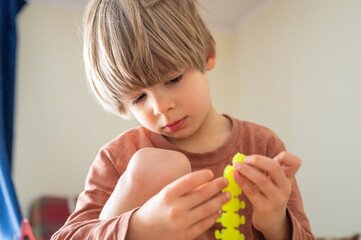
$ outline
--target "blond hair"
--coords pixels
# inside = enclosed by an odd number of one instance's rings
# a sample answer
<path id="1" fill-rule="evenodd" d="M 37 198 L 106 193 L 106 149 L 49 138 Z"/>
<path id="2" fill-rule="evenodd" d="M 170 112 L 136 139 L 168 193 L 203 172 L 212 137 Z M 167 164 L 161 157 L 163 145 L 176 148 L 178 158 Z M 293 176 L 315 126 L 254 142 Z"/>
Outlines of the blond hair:
<path id="1" fill-rule="evenodd" d="M 195 5 L 195 0 L 92 0 L 86 10 L 84 17 L 84 58 L 87 77 L 92 91 L 105 110 L 109 111 L 123 117 L 127 116 L 128 112 L 123 101 L 123 96 L 136 89 L 149 87 L 164 80 L 165 76 L 172 72 L 178 72 L 186 68 L 193 68 L 205 72 L 207 54 L 214 54 L 215 48 L 213 37 L 201 18 Z"/>

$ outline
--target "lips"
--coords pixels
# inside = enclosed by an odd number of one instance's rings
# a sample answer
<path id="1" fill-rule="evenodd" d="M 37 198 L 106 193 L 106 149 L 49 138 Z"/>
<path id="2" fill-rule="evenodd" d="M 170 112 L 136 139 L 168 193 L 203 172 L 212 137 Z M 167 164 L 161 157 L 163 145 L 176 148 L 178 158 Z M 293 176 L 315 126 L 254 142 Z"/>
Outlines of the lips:
<path id="1" fill-rule="evenodd" d="M 184 126 L 186 120 L 186 116 L 185 118 L 183 118 L 179 120 L 173 122 L 169 124 L 164 127 L 167 131 L 172 132 L 174 132 L 180 129 Z"/>

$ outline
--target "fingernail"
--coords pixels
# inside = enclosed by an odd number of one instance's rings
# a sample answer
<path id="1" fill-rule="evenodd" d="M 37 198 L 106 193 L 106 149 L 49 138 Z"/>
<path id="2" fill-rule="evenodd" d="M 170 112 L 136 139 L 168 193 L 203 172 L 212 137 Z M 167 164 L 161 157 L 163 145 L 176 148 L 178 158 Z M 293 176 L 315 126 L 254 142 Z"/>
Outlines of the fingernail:
<path id="1" fill-rule="evenodd" d="M 225 192 L 225 195 L 226 199 L 231 199 L 231 194 L 229 192 Z"/>
<path id="2" fill-rule="evenodd" d="M 250 158 L 248 156 L 244 158 L 244 162 L 248 163 L 250 160 Z"/>
<path id="3" fill-rule="evenodd" d="M 235 169 L 239 169 L 241 167 L 241 163 L 240 162 L 236 162 L 235 161 L 234 166 Z"/>

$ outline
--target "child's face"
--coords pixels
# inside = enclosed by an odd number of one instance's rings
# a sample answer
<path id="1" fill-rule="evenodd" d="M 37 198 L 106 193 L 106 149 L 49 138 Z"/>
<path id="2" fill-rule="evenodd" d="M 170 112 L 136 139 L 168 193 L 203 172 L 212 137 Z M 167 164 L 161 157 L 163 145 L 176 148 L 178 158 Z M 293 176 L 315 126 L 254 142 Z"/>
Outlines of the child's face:
<path id="1" fill-rule="evenodd" d="M 170 75 L 164 82 L 157 84 L 151 87 L 139 90 L 128 95 L 125 101 L 130 111 L 143 126 L 152 131 L 163 135 L 169 138 L 183 139 L 192 136 L 202 127 L 209 116 L 211 101 L 207 74 L 193 69 L 188 69 L 183 72 Z"/>

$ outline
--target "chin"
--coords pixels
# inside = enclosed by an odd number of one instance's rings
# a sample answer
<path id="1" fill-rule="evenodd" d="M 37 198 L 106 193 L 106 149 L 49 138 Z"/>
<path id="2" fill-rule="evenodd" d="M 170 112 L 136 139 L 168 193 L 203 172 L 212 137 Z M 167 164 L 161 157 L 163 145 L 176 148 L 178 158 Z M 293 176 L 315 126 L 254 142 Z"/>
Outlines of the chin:
<path id="1" fill-rule="evenodd" d="M 189 133 L 178 131 L 180 132 L 172 132 L 174 133 L 166 132 L 161 134 L 169 138 L 174 139 L 184 139 L 190 136 L 190 134 Z"/>

